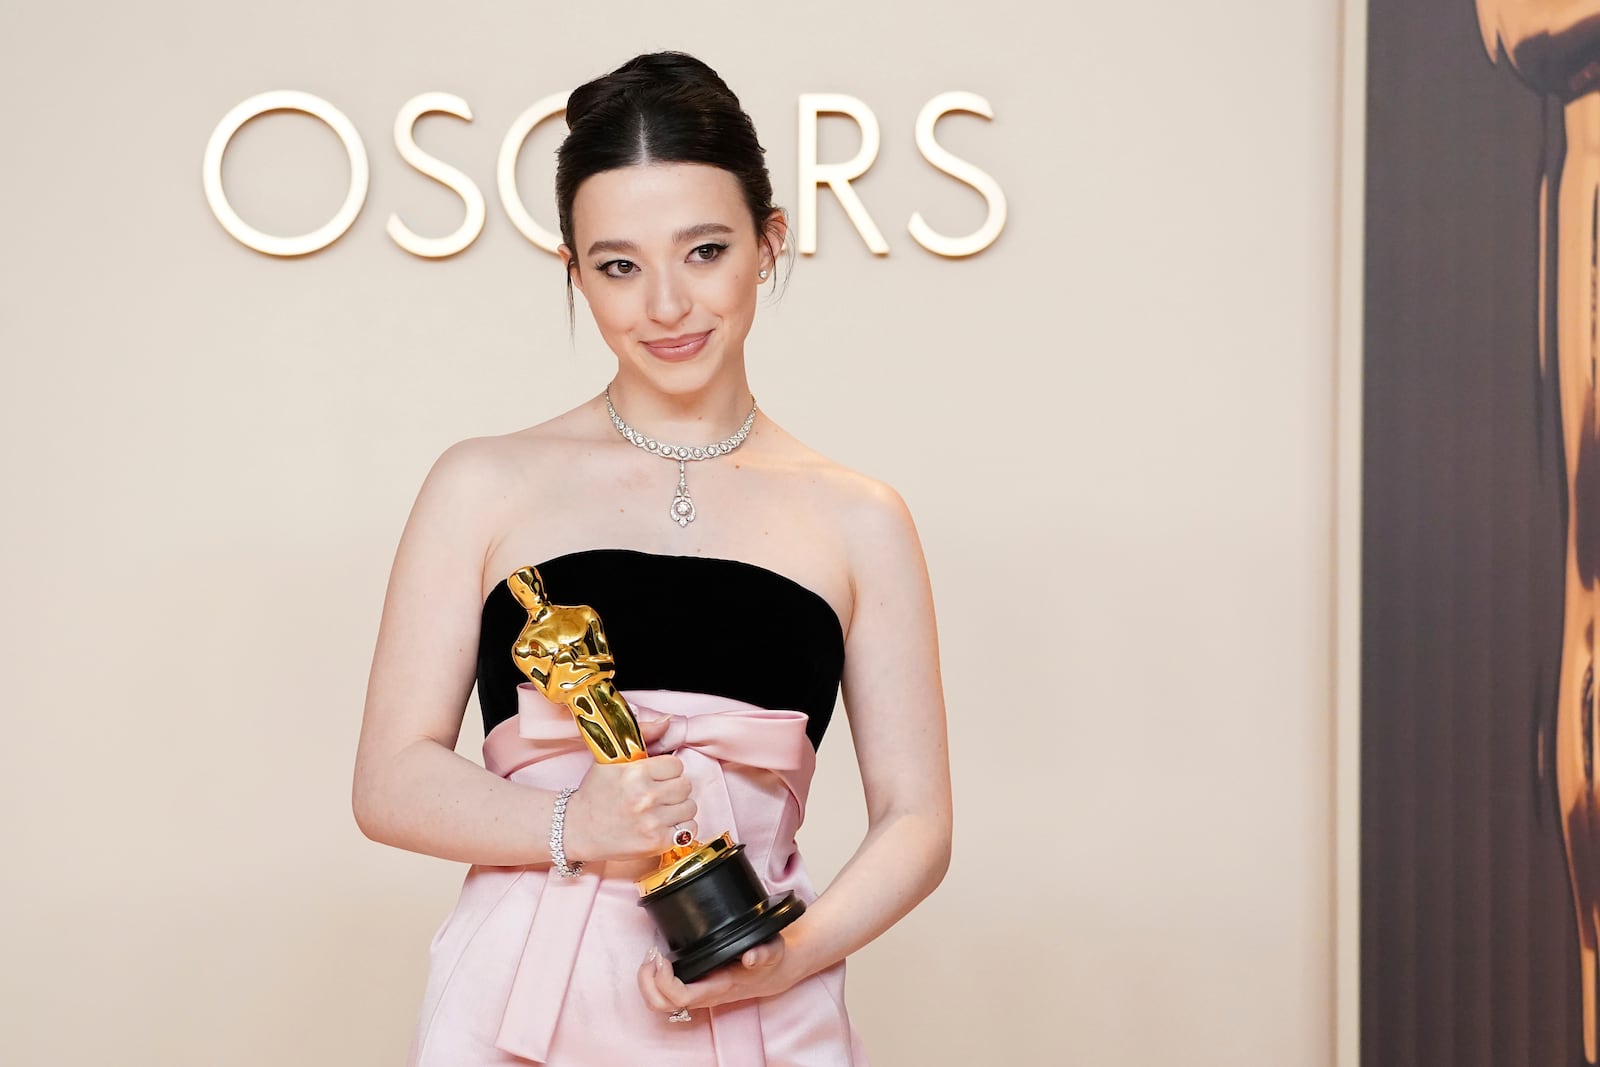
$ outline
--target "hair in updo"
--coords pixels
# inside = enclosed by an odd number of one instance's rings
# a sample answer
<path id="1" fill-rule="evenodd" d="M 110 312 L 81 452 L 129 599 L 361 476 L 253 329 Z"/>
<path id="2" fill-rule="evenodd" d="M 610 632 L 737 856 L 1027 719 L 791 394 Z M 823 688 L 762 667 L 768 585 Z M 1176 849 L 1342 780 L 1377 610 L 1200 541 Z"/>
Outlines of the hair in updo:
<path id="1" fill-rule="evenodd" d="M 653 162 L 706 164 L 726 171 L 738 179 L 757 237 L 771 245 L 766 223 L 775 209 L 763 150 L 750 119 L 731 90 L 710 66 L 679 51 L 639 55 L 614 71 L 582 85 L 571 93 L 565 110 L 569 133 L 558 150 L 555 182 L 561 239 L 575 251 L 572 217 L 575 195 L 582 182 L 600 172 Z"/>

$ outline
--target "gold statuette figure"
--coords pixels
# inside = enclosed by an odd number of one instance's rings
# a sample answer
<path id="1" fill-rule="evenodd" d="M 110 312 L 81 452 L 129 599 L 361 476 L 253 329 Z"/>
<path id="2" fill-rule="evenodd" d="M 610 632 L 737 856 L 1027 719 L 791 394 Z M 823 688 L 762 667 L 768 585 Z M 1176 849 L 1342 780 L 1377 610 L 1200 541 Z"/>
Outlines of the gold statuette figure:
<path id="1" fill-rule="evenodd" d="M 687 829 L 661 857 L 659 867 L 636 881 L 641 900 L 667 941 L 667 956 L 680 980 L 692 981 L 772 937 L 805 911 L 805 904 L 791 891 L 769 898 L 739 845 L 726 833 L 705 844 L 691 840 Z M 634 711 L 613 684 L 615 667 L 599 616 L 591 607 L 551 604 L 537 569 L 522 566 L 506 580 L 510 590 L 529 616 L 511 651 L 516 666 L 551 702 L 568 707 L 598 763 L 614 764 L 644 759 L 648 756 Z"/>
<path id="2" fill-rule="evenodd" d="M 533 567 L 522 567 L 507 579 L 510 590 L 529 616 L 511 651 L 517 667 L 553 702 L 569 707 L 598 763 L 622 763 L 647 757 L 636 716 L 612 683 L 615 668 L 598 614 L 588 606 L 555 606 L 547 600 L 541 576 Z"/>

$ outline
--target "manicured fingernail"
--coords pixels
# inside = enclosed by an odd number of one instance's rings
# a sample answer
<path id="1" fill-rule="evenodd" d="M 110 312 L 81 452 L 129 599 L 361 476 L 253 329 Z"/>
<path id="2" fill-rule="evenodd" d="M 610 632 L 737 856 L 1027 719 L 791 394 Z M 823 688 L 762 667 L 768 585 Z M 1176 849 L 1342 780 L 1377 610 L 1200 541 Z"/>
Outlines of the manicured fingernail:
<path id="1" fill-rule="evenodd" d="M 656 946 L 652 945 L 647 951 L 646 962 L 658 963 L 660 958 L 659 952 Z"/>

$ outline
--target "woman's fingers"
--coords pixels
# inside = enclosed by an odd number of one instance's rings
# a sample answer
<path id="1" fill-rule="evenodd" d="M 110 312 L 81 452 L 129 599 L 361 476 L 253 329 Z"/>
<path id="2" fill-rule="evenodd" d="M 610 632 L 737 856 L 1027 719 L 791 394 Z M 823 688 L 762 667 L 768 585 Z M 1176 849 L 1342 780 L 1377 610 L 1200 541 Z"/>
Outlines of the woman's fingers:
<path id="1" fill-rule="evenodd" d="M 678 1007 L 670 1004 L 657 986 L 657 966 L 659 959 L 658 951 L 653 946 L 638 971 L 637 982 L 642 997 L 649 1008 L 657 1012 L 670 1013 Z"/>
<path id="2" fill-rule="evenodd" d="M 674 755 L 667 754 L 648 758 L 638 762 L 639 767 L 644 768 L 650 778 L 657 781 L 664 781 L 682 777 L 684 769 L 682 761 Z"/>
<path id="3" fill-rule="evenodd" d="M 748 968 L 772 967 L 781 962 L 785 954 L 785 942 L 780 936 L 748 950 L 741 957 L 742 964 Z"/>
<path id="4" fill-rule="evenodd" d="M 680 803 L 688 797 L 692 790 L 692 784 L 686 776 L 652 784 L 652 794 L 659 803 L 670 804 Z"/>
<path id="5" fill-rule="evenodd" d="M 656 809 L 656 817 L 662 827 L 669 826 L 681 822 L 691 822 L 697 817 L 698 805 L 691 799 L 678 804 L 668 805 Z"/>
<path id="6" fill-rule="evenodd" d="M 569 806 L 567 822 L 568 856 L 582 860 L 633 859 L 661 851 L 675 844 L 683 824 L 688 824 L 691 840 L 697 831 L 694 822 L 698 809 L 692 795 L 692 786 L 678 757 L 667 755 L 624 763 L 592 766 Z"/>
<path id="7" fill-rule="evenodd" d="M 651 1009 L 665 1013 L 671 1013 L 687 1005 L 689 1000 L 687 987 L 673 975 L 671 965 L 660 954 L 656 948 L 652 947 L 638 972 L 638 986 L 645 1001 Z"/>
<path id="8" fill-rule="evenodd" d="M 638 984 L 645 1002 L 654 1010 L 670 1013 L 684 1007 L 693 1010 L 740 1000 L 773 995 L 792 985 L 782 966 L 786 956 L 786 940 L 780 935 L 766 943 L 746 951 L 737 962 L 720 968 L 688 985 L 676 978 L 670 965 L 655 948 L 651 949 L 639 971 Z"/>
<path id="9" fill-rule="evenodd" d="M 653 745 L 665 735 L 671 724 L 672 720 L 670 716 L 661 716 L 654 719 L 639 718 L 640 736 L 647 746 Z"/>
<path id="10" fill-rule="evenodd" d="M 673 847 L 685 845 L 696 838 L 698 827 L 695 820 L 698 810 L 697 804 L 691 799 L 678 804 L 668 805 L 656 809 L 655 818 L 659 821 L 661 834 L 666 843 L 664 847 Z"/>

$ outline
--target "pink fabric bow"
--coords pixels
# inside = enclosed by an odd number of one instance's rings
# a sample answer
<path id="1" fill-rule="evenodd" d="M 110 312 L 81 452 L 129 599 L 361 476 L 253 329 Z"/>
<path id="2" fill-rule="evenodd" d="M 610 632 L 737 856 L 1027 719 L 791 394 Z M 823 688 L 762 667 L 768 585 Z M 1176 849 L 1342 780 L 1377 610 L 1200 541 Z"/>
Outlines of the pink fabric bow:
<path id="1" fill-rule="evenodd" d="M 709 840 L 728 830 L 743 844 L 757 874 L 769 882 L 775 874 L 773 859 L 785 861 L 793 850 L 793 831 L 802 816 L 816 757 L 806 735 L 807 716 L 799 711 L 769 710 L 725 697 L 660 690 L 624 693 L 642 721 L 666 715 L 672 719 L 663 738 L 650 751 L 676 753 L 694 785 L 700 840 Z M 603 874 L 589 868 L 576 878 L 547 877 L 511 986 L 495 1047 L 541 1064 L 547 1060 L 561 1008 Z M 536 764 L 568 784 L 579 780 L 593 760 L 569 709 L 549 702 L 533 685 L 525 683 L 518 687 L 519 710 L 513 734 L 505 723 L 485 738 L 485 766 L 503 778 Z M 750 1050 L 761 1048 L 760 1021 L 753 1001 L 712 1008 L 713 1038 L 722 1067 L 750 1065 Z M 742 831 L 735 820 L 735 795 L 753 788 L 765 794 L 774 776 L 797 806 L 792 818 L 776 815 L 772 800 L 742 805 L 752 824 Z M 739 768 L 733 792 L 723 765 Z"/>

